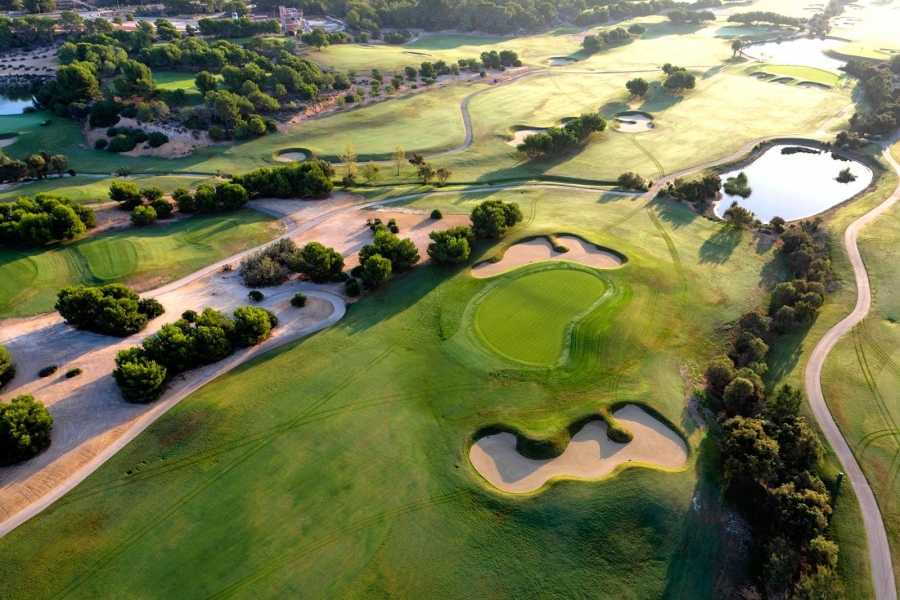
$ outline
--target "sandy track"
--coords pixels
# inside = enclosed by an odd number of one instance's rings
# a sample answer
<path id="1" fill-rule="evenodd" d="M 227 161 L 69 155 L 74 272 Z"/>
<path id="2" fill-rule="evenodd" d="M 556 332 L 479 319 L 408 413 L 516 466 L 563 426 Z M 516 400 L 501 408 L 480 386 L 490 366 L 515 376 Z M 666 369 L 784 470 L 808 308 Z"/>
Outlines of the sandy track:
<path id="1" fill-rule="evenodd" d="M 564 452 L 556 458 L 541 460 L 527 459 L 516 450 L 516 436 L 510 433 L 501 433 L 484 437 L 476 441 L 470 449 L 469 456 L 473 466 L 487 481 L 502 491 L 513 493 L 533 493 L 554 477 L 569 477 L 581 479 L 597 479 L 612 473 L 618 466 L 629 462 L 673 469 L 679 468 L 687 462 L 688 452 L 685 442 L 671 429 L 635 405 L 627 405 L 613 414 L 617 421 L 633 432 L 633 440 L 626 444 L 614 442 L 606 436 L 607 424 L 601 420 L 589 422 L 573 437 Z"/>
<path id="2" fill-rule="evenodd" d="M 542 261 L 561 260 L 581 263 L 594 268 L 607 269 L 617 268 L 622 265 L 622 260 L 616 255 L 598 248 L 592 244 L 573 236 L 557 236 L 558 243 L 569 248 L 568 252 L 563 253 L 555 251 L 549 241 L 543 237 L 516 244 L 507 249 L 502 259 L 497 262 L 482 262 L 472 268 L 472 275 L 477 278 L 484 278 L 494 276 L 514 269 L 524 265 Z"/>

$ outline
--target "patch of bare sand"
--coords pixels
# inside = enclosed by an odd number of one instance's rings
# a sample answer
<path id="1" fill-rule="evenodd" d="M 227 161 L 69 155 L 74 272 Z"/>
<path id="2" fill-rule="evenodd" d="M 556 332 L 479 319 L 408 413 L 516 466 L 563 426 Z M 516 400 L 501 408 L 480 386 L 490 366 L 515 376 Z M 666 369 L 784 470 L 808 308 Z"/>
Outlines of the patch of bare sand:
<path id="1" fill-rule="evenodd" d="M 563 253 L 555 251 L 549 241 L 543 237 L 516 244 L 506 250 L 502 259 L 497 262 L 482 262 L 472 268 L 472 275 L 477 278 L 484 278 L 494 276 L 514 269 L 524 265 L 547 260 L 564 260 L 581 263 L 595 268 L 608 269 L 620 267 L 623 261 L 615 254 L 600 249 L 593 245 L 573 236 L 560 236 L 556 238 L 558 243 L 569 248 L 568 252 Z"/>
<path id="2" fill-rule="evenodd" d="M 505 142 L 510 146 L 515 147 L 522 143 L 529 135 L 546 133 L 547 129 L 524 129 L 516 131 L 512 139 Z"/>
<path id="3" fill-rule="evenodd" d="M 154 294 L 166 308 L 166 313 L 151 322 L 143 332 L 123 339 L 104 336 L 76 330 L 66 325 L 56 313 L 4 321 L 0 333 L 0 342 L 14 354 L 18 367 L 17 376 L 3 392 L 4 398 L 30 393 L 46 404 L 54 420 L 51 446 L 39 455 L 17 466 L 0 468 L 0 536 L 4 533 L 3 523 L 21 511 L 33 510 L 43 497 L 59 487 L 72 484 L 68 480 L 114 445 L 137 426 L 159 416 L 166 408 L 206 382 L 253 356 L 300 336 L 307 328 L 331 323 L 343 314 L 343 302 L 337 295 L 321 292 L 337 286 L 316 286 L 294 280 L 275 289 L 265 291 L 266 297 L 259 305 L 272 310 L 278 316 L 279 324 L 268 340 L 255 347 L 241 350 L 223 361 L 194 370 L 177 377 L 161 400 L 151 405 L 135 405 L 124 402 L 111 376 L 117 351 L 137 344 L 186 310 L 210 307 L 231 312 L 236 306 L 249 304 L 246 288 L 241 285 L 235 273 L 224 274 L 215 272 L 187 284 Z M 290 299 L 301 289 L 309 297 L 308 305 L 301 310 L 291 306 Z M 55 374 L 46 378 L 37 377 L 38 370 L 51 365 L 60 366 Z M 83 373 L 70 379 L 65 378 L 66 369 L 80 367 Z"/>
<path id="4" fill-rule="evenodd" d="M 9 146 L 16 142 L 18 138 L 18 136 L 13 136 L 13 137 L 2 139 L 0 139 L 0 148 Z"/>
<path id="5" fill-rule="evenodd" d="M 150 148 L 146 142 L 140 143 L 131 151 L 119 153 L 124 156 L 148 156 L 172 159 L 187 157 L 198 147 L 213 145 L 214 143 L 207 132 L 181 131 L 175 130 L 152 123 L 140 123 L 134 119 L 122 118 L 115 127 L 125 127 L 142 130 L 147 133 L 156 132 L 162 132 L 169 138 L 169 142 L 157 148 Z M 92 129 L 87 123 L 83 131 L 89 148 L 93 148 L 96 140 L 101 139 L 109 140 L 106 135 L 107 128 L 100 128 Z"/>
<path id="6" fill-rule="evenodd" d="M 550 480 L 557 477 L 568 477 L 582 479 L 598 479 L 611 473 L 620 465 L 628 463 L 651 465 L 672 469 L 680 468 L 687 462 L 688 454 L 685 442 L 671 429 L 635 405 L 627 405 L 614 413 L 615 420 L 633 432 L 633 440 L 626 444 L 614 442 L 606 436 L 607 424 L 601 420 L 591 421 L 573 436 L 566 450 L 555 459 L 535 460 L 524 457 L 516 449 L 516 436 L 510 433 L 501 433 L 484 437 L 475 442 L 469 452 L 470 461 L 476 470 L 490 483 L 502 491 L 513 493 L 527 493 L 537 490 Z"/>
<path id="7" fill-rule="evenodd" d="M 327 247 L 332 247 L 344 256 L 346 268 L 351 268 L 358 264 L 358 253 L 363 245 L 372 243 L 374 235 L 367 223 L 368 219 L 380 218 L 386 225 L 391 218 L 395 218 L 401 231 L 398 235 L 402 238 L 410 237 L 415 244 L 423 261 L 427 258 L 426 249 L 431 240 L 427 235 L 434 230 L 469 224 L 469 215 L 446 215 L 443 219 L 437 220 L 431 219 L 429 215 L 413 214 L 381 210 L 375 211 L 360 209 L 322 223 L 301 234 L 296 241 L 299 245 L 312 241 L 318 241 Z"/>
<path id="8" fill-rule="evenodd" d="M 268 214 L 290 221 L 294 226 L 298 226 L 332 211 L 364 203 L 364 198 L 358 194 L 340 191 L 334 191 L 327 198 L 314 200 L 262 198 L 251 201 L 249 205 Z"/>
<path id="9" fill-rule="evenodd" d="M 300 152 L 286 152 L 276 156 L 276 160 L 283 162 L 295 162 L 304 161 L 307 157 L 306 153 Z"/>

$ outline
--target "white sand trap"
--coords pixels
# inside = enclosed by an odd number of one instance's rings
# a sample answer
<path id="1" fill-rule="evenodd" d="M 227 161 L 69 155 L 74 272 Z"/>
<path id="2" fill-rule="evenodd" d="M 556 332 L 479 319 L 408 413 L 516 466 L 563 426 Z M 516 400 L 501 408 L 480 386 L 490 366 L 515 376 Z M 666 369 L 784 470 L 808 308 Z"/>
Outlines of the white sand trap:
<path id="1" fill-rule="evenodd" d="M 646 131 L 654 128 L 653 119 L 645 115 L 636 113 L 617 116 L 615 120 L 618 130 L 624 132 L 637 132 Z"/>
<path id="2" fill-rule="evenodd" d="M 827 85 L 814 82 L 802 82 L 797 84 L 797 87 L 810 88 L 822 90 L 829 90 L 832 88 Z"/>
<path id="3" fill-rule="evenodd" d="M 523 129 L 525 130 L 520 130 L 515 133 L 512 139 L 506 142 L 509 146 L 515 147 L 522 143 L 527 136 L 535 134 L 539 134 L 546 133 L 547 129 Z"/>
<path id="4" fill-rule="evenodd" d="M 276 160 L 283 162 L 298 162 L 302 161 L 306 159 L 306 154 L 302 152 L 287 152 L 276 156 Z"/>
<path id="5" fill-rule="evenodd" d="M 606 436 L 607 424 L 601 420 L 589 422 L 574 436 L 563 453 L 554 459 L 535 460 L 524 457 L 516 449 L 516 436 L 510 433 L 501 433 L 484 437 L 475 442 L 469 452 L 470 461 L 476 470 L 489 482 L 500 490 L 512 493 L 528 493 L 536 490 L 554 477 L 569 477 L 583 479 L 597 479 L 609 474 L 619 465 L 630 462 L 647 464 L 672 469 L 679 468 L 687 462 L 688 454 L 685 442 L 671 429 L 635 405 L 627 405 L 614 413 L 615 420 L 633 432 L 633 440 L 626 444 L 614 442 Z"/>
<path id="6" fill-rule="evenodd" d="M 18 136 L 8 138 L 4 139 L 0 139 L 0 148 L 8 146 L 16 142 L 18 138 Z"/>
<path id="7" fill-rule="evenodd" d="M 549 59 L 549 66 L 566 66 L 579 61 L 575 60 L 577 59 L 559 57 Z"/>
<path id="8" fill-rule="evenodd" d="M 568 252 L 562 253 L 555 251 L 549 241 L 545 238 L 538 238 L 514 245 L 507 249 L 502 259 L 497 262 L 484 262 L 472 267 L 472 275 L 477 278 L 485 278 L 509 271 L 521 266 L 541 261 L 556 260 L 564 260 L 581 263 L 596 268 L 609 269 L 618 267 L 622 265 L 622 259 L 612 253 L 600 249 L 574 236 L 558 236 L 558 243 L 569 248 Z"/>

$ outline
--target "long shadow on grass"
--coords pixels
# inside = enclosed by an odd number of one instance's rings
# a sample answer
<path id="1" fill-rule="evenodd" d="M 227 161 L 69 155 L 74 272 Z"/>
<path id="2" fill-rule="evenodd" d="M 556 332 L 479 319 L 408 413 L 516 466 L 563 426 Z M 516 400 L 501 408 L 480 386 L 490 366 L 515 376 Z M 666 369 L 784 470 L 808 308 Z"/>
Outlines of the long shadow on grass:
<path id="1" fill-rule="evenodd" d="M 660 597 L 665 599 L 700 598 L 720 597 L 722 588 L 729 588 L 731 584 L 747 580 L 742 567 L 748 563 L 746 555 L 747 548 L 745 535 L 741 528 L 733 526 L 732 517 L 734 511 L 722 492 L 722 483 L 717 470 L 718 453 L 715 436 L 707 434 L 699 446 L 697 469 L 698 478 L 690 506 L 679 523 L 671 524 L 682 531 L 682 538 L 668 566 L 666 587 Z"/>
<path id="2" fill-rule="evenodd" d="M 650 208 L 656 208 L 661 219 L 674 229 L 679 229 L 693 224 L 700 216 L 689 207 L 671 200 L 667 200 L 660 198 L 654 198 L 650 204 Z"/>
<path id="3" fill-rule="evenodd" d="M 797 365 L 803 350 L 804 342 L 810 328 L 806 328 L 798 332 L 780 337 L 769 358 L 769 368 L 764 379 L 770 388 L 774 382 L 781 382 L 784 377 L 793 372 Z"/>
<path id="4" fill-rule="evenodd" d="M 701 264 L 711 263 L 716 264 L 723 264 L 729 260 L 734 251 L 740 243 L 743 237 L 743 232 L 739 229 L 724 225 L 700 246 L 699 255 Z"/>
<path id="5" fill-rule="evenodd" d="M 674 95 L 662 86 L 662 82 L 653 80 L 650 84 L 650 89 L 643 102 L 637 109 L 645 112 L 660 112 L 668 109 L 676 105 L 684 100 L 684 95 Z"/>
<path id="6" fill-rule="evenodd" d="M 546 172 L 563 163 L 572 159 L 585 148 L 589 141 L 585 141 L 570 151 L 529 159 L 524 156 L 511 155 L 515 161 L 512 166 L 484 173 L 477 178 L 476 182 L 483 182 L 500 183 L 504 181 L 520 180 L 530 178 L 541 178 L 551 181 L 559 181 L 563 182 L 567 180 L 578 181 L 571 178 L 546 176 Z M 594 139 L 599 139 L 601 134 L 595 134 Z"/>

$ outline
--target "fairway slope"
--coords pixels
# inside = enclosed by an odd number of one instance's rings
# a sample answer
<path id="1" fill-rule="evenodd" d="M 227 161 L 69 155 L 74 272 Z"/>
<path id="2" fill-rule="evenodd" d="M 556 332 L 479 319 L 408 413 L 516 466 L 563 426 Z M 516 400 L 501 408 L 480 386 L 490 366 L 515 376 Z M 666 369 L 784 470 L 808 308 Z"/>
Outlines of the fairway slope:
<path id="1" fill-rule="evenodd" d="M 607 424 L 599 418 L 586 424 L 571 440 L 564 452 L 558 457 L 541 460 L 529 459 L 516 450 L 517 439 L 514 434 L 506 432 L 485 436 L 475 442 L 470 449 L 469 457 L 475 469 L 493 486 L 503 491 L 513 493 L 528 493 L 539 489 L 553 478 L 566 477 L 581 479 L 598 479 L 612 473 L 618 466 L 629 462 L 671 469 L 681 468 L 688 460 L 687 445 L 675 432 L 640 408 L 629 404 L 614 413 L 615 420 L 634 433 L 634 439 L 626 444 L 614 442 L 607 437 Z"/>

